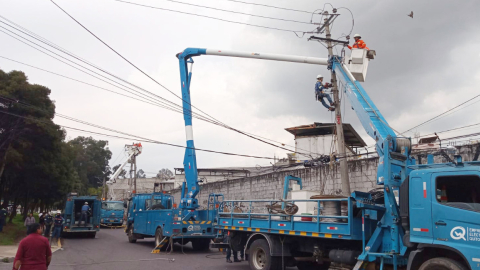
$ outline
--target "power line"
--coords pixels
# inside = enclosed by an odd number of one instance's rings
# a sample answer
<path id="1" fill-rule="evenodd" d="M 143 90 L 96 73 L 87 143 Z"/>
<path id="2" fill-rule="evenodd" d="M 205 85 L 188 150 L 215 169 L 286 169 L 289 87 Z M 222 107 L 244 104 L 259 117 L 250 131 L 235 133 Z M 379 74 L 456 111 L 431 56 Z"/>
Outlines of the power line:
<path id="1" fill-rule="evenodd" d="M 129 4 L 155 9 L 173 12 L 189 15 L 194 16 L 206 18 L 220 21 L 237 24 L 245 25 L 254 27 L 267 29 L 293 33 L 298 37 L 302 37 L 305 33 L 304 31 L 291 30 L 279 28 L 265 26 L 234 21 L 219 18 L 215 17 L 198 14 L 169 9 L 151 6 L 135 3 L 125 1 L 121 0 L 115 0 L 113 1 L 121 2 Z M 303 34 L 300 36 L 299 33 Z"/>
<path id="2" fill-rule="evenodd" d="M 252 14 L 241 12 L 211 7 L 200 5 L 192 4 L 174 0 L 163 0 L 166 1 L 181 4 L 186 5 L 204 8 L 219 11 L 232 13 L 246 15 L 254 17 L 256 17 L 268 19 L 283 21 L 292 22 L 311 25 L 313 23 L 309 22 L 305 22 L 293 20 L 278 18 Z"/>
<path id="3" fill-rule="evenodd" d="M 63 125 L 57 125 L 64 128 L 103 136 L 122 139 L 133 140 L 141 142 L 158 144 L 187 149 L 193 149 L 206 152 L 226 155 L 246 157 L 261 159 L 274 159 L 270 157 L 257 156 L 242 154 L 237 154 L 233 153 L 210 150 L 207 149 L 193 148 L 187 146 L 183 146 L 154 140 L 137 136 L 107 128 L 102 128 L 94 124 L 91 124 L 87 122 L 78 120 L 85 123 L 84 124 L 93 126 L 98 128 L 103 129 L 121 134 L 125 134 L 128 136 L 134 136 L 132 137 L 126 137 L 115 135 L 108 134 L 97 132 L 76 128 L 71 127 Z M 21 118 L 34 121 L 39 123 L 52 124 L 51 122 L 43 121 L 39 119 L 31 117 L 27 117 L 16 114 L 3 111 L 0 111 L 1 113 Z"/>
<path id="4" fill-rule="evenodd" d="M 411 128 L 404 132 L 403 133 L 409 132 L 410 131 L 416 128 L 432 121 L 449 112 L 477 98 L 480 97 L 480 94 L 471 98 L 466 101 L 465 101 L 458 105 L 442 113 L 419 124 Z"/>
<path id="5" fill-rule="evenodd" d="M 281 149 L 289 151 L 293 151 L 291 149 L 287 149 L 273 144 L 260 139 L 258 138 L 264 138 L 259 136 L 249 133 L 238 130 L 218 121 L 213 121 L 204 117 L 205 116 L 199 115 L 195 118 L 203 118 L 202 120 L 212 123 L 237 132 L 244 135 Z M 56 53 L 51 51 L 40 45 L 5 28 L 0 26 L 2 28 L 48 51 L 66 60 L 92 72 L 102 77 L 134 91 L 135 92 L 139 92 L 127 86 L 123 85 L 92 70 L 87 68 Z M 59 46 L 55 46 L 55 48 L 93 67 L 113 77 L 118 79 L 155 96 L 165 100 L 165 99 L 146 90 L 140 87 L 130 83 L 106 71 L 91 64 L 87 61 L 80 58 L 79 57 L 60 49 Z M 100 80 L 132 94 L 134 93 L 112 84 L 101 79 L 67 63 L 39 49 L 16 38 L 5 32 L 0 30 L 0 31 L 21 42 L 53 58 L 76 69 L 80 71 L 96 78 Z M 180 112 L 179 109 L 167 107 L 171 105 L 165 103 L 161 101 L 157 101 L 165 104 L 159 106 L 173 111 Z M 34 38 L 49 46 L 53 47 L 51 42 L 45 41 L 45 38 Z M 25 32 L 21 31 L 14 27 L 1 21 L 0 22 L 5 24 L 25 34 Z M 167 100 L 168 102 L 181 108 L 180 106 Z M 299 153 L 301 152 L 295 152 L 303 155 L 310 156 L 309 154 Z M 195 116 L 196 112 L 192 112 L 194 118 Z M 287 144 L 278 142 L 284 146 Z M 312 153 L 315 153 L 311 151 L 303 150 Z M 268 139 L 267 140 L 273 141 L 275 140 Z M 288 147 L 294 147 L 293 145 Z M 31 37 L 33 36 L 26 34 Z M 304 150 L 299 148 L 297 149 Z"/>
<path id="6" fill-rule="evenodd" d="M 2 21 L 0 22 L 20 32 L 41 42 L 62 52 L 90 66 L 119 80 L 139 89 L 144 92 L 161 100 L 158 101 L 166 106 L 177 106 L 181 111 L 182 107 L 180 105 L 176 104 L 171 101 L 142 88 L 127 81 L 103 69 L 98 67 L 79 57 L 59 47 L 45 39 L 41 37 L 34 37 L 37 35 L 33 33 L 34 36 L 23 31 L 17 28 Z M 138 91 L 129 87 L 119 83 L 96 72 L 60 55 L 46 48 L 11 31 L 1 26 L 0 27 L 17 36 L 30 42 L 41 48 L 50 52 L 62 58 L 91 72 L 104 78 L 120 85 L 131 90 L 139 93 Z M 191 109 L 190 112 L 195 113 Z M 142 93 L 141 95 L 146 95 Z"/>
<path id="7" fill-rule="evenodd" d="M 234 0 L 225 0 L 223 1 L 227 1 L 239 3 L 253 5 L 266 7 L 278 9 L 292 11 L 306 13 L 310 14 L 313 12 L 309 11 L 301 10 L 287 8 L 275 6 L 262 4 L 255 3 L 242 1 Z"/>
<path id="8" fill-rule="evenodd" d="M 457 130 L 466 128 L 474 126 L 476 126 L 480 125 L 480 123 L 475 123 L 477 124 L 473 124 L 460 127 L 456 128 L 454 128 L 446 130 L 433 133 L 421 136 L 419 137 L 426 137 L 431 136 L 436 134 L 434 133 L 441 134 L 439 133 L 444 133 Z"/>
<path id="9" fill-rule="evenodd" d="M 0 59 L 1 58 L 20 64 L 39 70 L 58 76 L 71 80 L 87 85 L 93 87 L 109 92 L 122 96 L 139 101 L 145 103 L 158 107 L 167 109 L 169 109 L 165 107 L 149 101 L 143 100 L 120 93 L 95 85 L 76 79 L 60 74 L 34 66 L 15 60 L 5 57 L 0 55 Z M 296 147 L 288 144 L 287 144 L 271 139 L 257 135 L 245 132 L 247 134 L 270 141 L 278 143 L 284 146 L 295 148 Z M 194 116 L 196 118 L 200 120 L 212 123 L 206 119 L 200 117 Z M 179 111 L 175 111 L 173 112 L 184 113 L 180 111 Z M 314 152 L 310 151 L 310 153 L 319 154 Z M 300 148 L 297 149 L 308 151 Z"/>

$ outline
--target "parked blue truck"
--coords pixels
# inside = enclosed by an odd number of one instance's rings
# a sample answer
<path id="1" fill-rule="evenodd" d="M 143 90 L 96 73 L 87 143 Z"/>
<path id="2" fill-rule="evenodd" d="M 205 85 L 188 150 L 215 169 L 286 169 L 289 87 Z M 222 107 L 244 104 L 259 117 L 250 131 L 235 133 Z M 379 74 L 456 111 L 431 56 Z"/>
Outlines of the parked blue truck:
<path id="1" fill-rule="evenodd" d="M 100 230 L 100 224 L 101 202 L 97 196 L 77 196 L 77 193 L 70 193 L 67 197 L 67 199 L 63 213 L 65 221 L 63 229 L 63 234 L 82 234 L 90 237 L 95 239 L 96 232 Z M 87 215 L 87 222 L 80 222 L 81 216 L 81 208 L 87 202 L 91 209 Z"/>
<path id="2" fill-rule="evenodd" d="M 101 225 L 112 226 L 119 226 L 123 225 L 124 215 L 124 202 L 122 201 L 102 201 L 100 222 Z"/>
<path id="3" fill-rule="evenodd" d="M 155 245 L 157 250 L 168 247 L 168 242 L 184 244 L 191 242 L 194 250 L 205 250 L 209 248 L 209 244 L 216 236 L 213 225 L 217 213 L 216 208 L 223 197 L 220 195 L 211 195 L 206 210 L 186 211 L 175 207 L 174 196 L 161 192 L 144 194 L 134 194 L 128 201 L 127 206 L 127 219 L 126 232 L 130 243 L 135 243 L 137 239 L 151 238 L 155 238 Z"/>

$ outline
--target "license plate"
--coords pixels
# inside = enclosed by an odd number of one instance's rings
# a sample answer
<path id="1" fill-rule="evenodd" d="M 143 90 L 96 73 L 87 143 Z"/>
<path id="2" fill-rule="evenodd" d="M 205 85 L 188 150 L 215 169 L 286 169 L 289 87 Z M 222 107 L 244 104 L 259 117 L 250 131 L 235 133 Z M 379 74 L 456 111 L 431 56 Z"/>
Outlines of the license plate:
<path id="1" fill-rule="evenodd" d="M 110 221 L 111 222 L 115 222 L 112 218 Z"/>

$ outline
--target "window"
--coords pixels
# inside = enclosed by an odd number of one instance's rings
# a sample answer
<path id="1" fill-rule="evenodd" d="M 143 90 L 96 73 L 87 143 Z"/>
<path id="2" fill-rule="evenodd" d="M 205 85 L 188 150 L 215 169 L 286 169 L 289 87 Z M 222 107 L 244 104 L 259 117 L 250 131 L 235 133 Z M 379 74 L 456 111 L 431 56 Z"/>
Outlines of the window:
<path id="1" fill-rule="evenodd" d="M 436 179 L 436 198 L 439 203 L 452 207 L 458 208 L 471 211 L 480 212 L 480 178 L 476 175 L 463 175 L 461 176 L 441 176 Z"/>
<path id="2" fill-rule="evenodd" d="M 102 205 L 102 209 L 106 210 L 121 211 L 125 208 L 124 207 L 123 203 L 119 202 L 103 202 Z"/>

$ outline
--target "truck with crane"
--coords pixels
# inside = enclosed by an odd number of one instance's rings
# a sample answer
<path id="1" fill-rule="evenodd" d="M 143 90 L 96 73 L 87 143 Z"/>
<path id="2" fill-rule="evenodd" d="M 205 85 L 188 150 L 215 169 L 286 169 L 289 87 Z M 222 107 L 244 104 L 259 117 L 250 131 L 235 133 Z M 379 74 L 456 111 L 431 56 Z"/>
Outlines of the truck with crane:
<path id="1" fill-rule="evenodd" d="M 337 81 L 333 82 L 337 89 L 346 95 L 367 134 L 373 138 L 379 158 L 376 180 L 377 184 L 383 187 L 383 199 L 374 199 L 370 193 L 354 191 L 346 197 L 320 199 L 302 198 L 298 199 L 226 200 L 220 203 L 214 223 L 219 236 L 229 232 L 233 250 L 245 249 L 251 270 L 271 270 L 282 269 L 286 266 L 295 266 L 299 269 L 329 269 L 331 262 L 352 266 L 354 270 L 366 269 L 453 270 L 480 269 L 480 162 L 463 162 L 460 156 L 456 156 L 454 162 L 443 164 L 433 164 L 433 157 L 429 157 L 428 164 L 417 164 L 411 154 L 411 140 L 395 133 L 360 83 L 364 82 L 369 60 L 375 59 L 375 52 L 362 49 L 353 49 L 350 57 L 331 55 L 327 58 L 319 58 L 195 48 L 188 48 L 179 54 L 182 94 L 187 146 L 184 163 L 188 193 L 185 193 L 185 182 L 182 191 L 181 207 L 192 210 L 198 208 L 198 201 L 195 197 L 199 189 L 193 133 L 190 94 L 191 71 L 188 67 L 196 56 L 209 55 L 250 58 L 313 64 L 327 66 L 343 84 L 341 89 L 337 88 Z M 313 213 L 297 213 L 300 204 L 306 209 L 312 209 Z M 284 189 L 288 191 L 288 182 L 286 178 Z M 341 117 L 336 117 L 336 122 L 341 125 Z M 293 179 L 300 184 L 302 179 Z M 222 244 L 211 244 L 216 248 Z"/>

